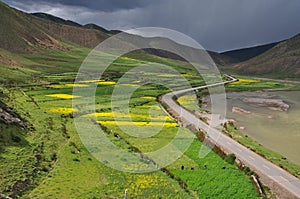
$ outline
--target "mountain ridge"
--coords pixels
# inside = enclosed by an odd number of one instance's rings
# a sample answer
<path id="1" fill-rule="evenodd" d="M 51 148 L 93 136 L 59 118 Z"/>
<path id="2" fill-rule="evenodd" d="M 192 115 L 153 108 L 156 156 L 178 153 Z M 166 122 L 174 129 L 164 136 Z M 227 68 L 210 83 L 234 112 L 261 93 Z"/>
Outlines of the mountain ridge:
<path id="1" fill-rule="evenodd" d="M 230 57 L 234 59 L 238 62 L 241 62 L 246 61 L 263 53 L 280 43 L 284 41 L 285 40 L 281 41 L 280 41 L 256 46 L 244 48 L 231 50 L 220 53 L 221 54 Z"/>
<path id="2" fill-rule="evenodd" d="M 29 14 L 10 7 L 4 3 L 0 1 L 0 23 L 1 27 L 6 27 L 0 29 L 0 48 L 5 52 L 20 54 L 37 54 L 47 52 L 50 50 L 65 52 L 69 50 L 69 45 L 92 49 L 100 43 L 111 36 L 121 32 L 117 30 L 108 30 L 95 24 L 88 24 L 84 25 L 68 20 L 44 13 L 35 13 Z M 296 77 L 300 77 L 300 34 L 289 39 L 279 42 L 258 46 L 219 53 L 208 51 L 211 56 L 218 66 L 222 66 L 221 69 L 232 70 L 243 75 L 248 75 L 269 76 L 283 78 Z M 171 59 L 184 60 L 181 58 L 171 53 L 155 49 L 144 49 L 143 52 L 162 57 Z M 4 52 L 4 56 L 0 56 L 0 63 L 7 65 L 23 65 L 18 60 L 14 60 L 12 55 L 7 56 Z M 197 50 L 177 43 L 175 46 L 186 50 L 191 53 L 197 53 Z M 169 43 L 166 39 L 153 38 L 144 40 L 148 42 L 150 47 L 151 42 L 162 42 Z M 137 37 L 135 34 L 130 36 Z"/>
<path id="3" fill-rule="evenodd" d="M 40 27 L 32 25 L 32 19 L 29 14 L 23 12 L 12 8 L 1 2 L 0 3 L 0 23 L 2 28 L 0 30 L 0 48 L 11 52 L 18 53 L 32 53 L 41 50 L 45 49 L 58 48 L 62 48 L 65 46 L 61 42 L 50 33 L 43 30 Z"/>
<path id="4" fill-rule="evenodd" d="M 90 24 L 82 25 L 78 23 L 51 15 L 43 13 L 37 13 L 29 14 L 10 7 L 2 2 L 0 5 L 0 25 L 8 28 L 0 30 L 0 48 L 1 48 L 12 53 L 23 53 L 27 54 L 44 52 L 52 49 L 61 50 L 63 51 L 68 49 L 68 44 L 76 45 L 92 49 L 100 43 L 111 36 L 121 32 L 117 30 L 107 30 L 95 24 Z M 217 64 L 224 65 L 233 61 L 226 56 L 213 52 L 207 52 L 210 54 Z M 150 50 L 142 50 L 146 53 L 149 53 L 158 56 L 172 59 L 179 58 L 169 53 L 160 51 L 156 49 Z M 145 39 L 151 47 L 151 42 L 170 42 L 165 39 L 159 38 Z M 196 49 L 179 44 L 176 44 L 177 47 L 186 49 L 191 52 Z M 26 22 L 18 23 L 22 20 Z M 6 38 L 7 34 L 11 38 Z M 7 63 L 8 61 L 4 61 L 1 63 Z M 133 35 L 131 36 L 138 37 L 137 35 Z M 16 30 L 15 26 L 19 27 Z M 177 42 L 173 42 L 174 45 Z"/>
<path id="5" fill-rule="evenodd" d="M 234 65 L 230 68 L 242 74 L 249 75 L 269 76 L 279 78 L 300 78 L 300 34 L 298 34 L 282 42 L 281 42 L 265 52 L 249 60 Z"/>

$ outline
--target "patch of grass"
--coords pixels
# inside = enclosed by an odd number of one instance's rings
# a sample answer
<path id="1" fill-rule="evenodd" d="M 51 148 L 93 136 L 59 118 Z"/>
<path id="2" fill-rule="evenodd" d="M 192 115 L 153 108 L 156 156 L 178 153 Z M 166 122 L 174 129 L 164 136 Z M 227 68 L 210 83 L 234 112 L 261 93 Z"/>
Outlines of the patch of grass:
<path id="1" fill-rule="evenodd" d="M 184 107 L 190 110 L 198 110 L 199 108 L 197 101 L 197 99 L 196 95 L 186 95 L 179 97 L 177 100 L 178 103 Z"/>
<path id="2" fill-rule="evenodd" d="M 231 85 L 248 84 L 256 83 L 260 82 L 260 80 L 252 79 L 239 78 L 238 81 L 231 83 Z"/>
<path id="3" fill-rule="evenodd" d="M 171 172 L 182 179 L 183 181 L 187 183 L 188 187 L 196 192 L 199 198 L 260 198 L 260 197 L 252 183 L 249 177 L 238 169 L 236 165 L 229 163 L 211 151 L 208 155 L 203 158 L 198 157 L 199 152 L 202 145 L 199 141 L 195 139 L 192 144 L 184 154 L 185 156 L 182 158 L 188 157 L 190 161 L 195 162 L 192 165 L 189 161 L 185 162 L 180 161 L 181 165 L 176 163 L 173 163 L 177 166 L 171 165 L 170 168 Z"/>
<path id="4" fill-rule="evenodd" d="M 300 88 L 299 84 L 288 83 L 276 81 L 268 80 L 260 80 L 248 78 L 247 79 L 243 78 L 236 77 L 241 80 L 236 82 L 231 83 L 226 86 L 226 91 L 229 92 L 251 91 L 266 90 L 299 90 Z"/>
<path id="5" fill-rule="evenodd" d="M 34 81 L 34 75 L 38 75 L 39 73 L 39 72 L 29 69 L 23 68 L 19 66 L 12 66 L 0 65 L 0 84 L 4 84 L 8 87 L 16 86 L 22 84 L 29 83 L 30 81 Z"/>

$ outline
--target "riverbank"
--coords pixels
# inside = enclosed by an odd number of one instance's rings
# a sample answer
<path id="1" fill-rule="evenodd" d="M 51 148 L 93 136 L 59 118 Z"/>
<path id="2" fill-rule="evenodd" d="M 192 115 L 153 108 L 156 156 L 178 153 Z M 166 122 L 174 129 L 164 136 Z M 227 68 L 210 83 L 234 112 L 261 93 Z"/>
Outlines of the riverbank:
<path id="1" fill-rule="evenodd" d="M 222 151 L 226 154 L 235 154 L 236 157 L 242 164 L 247 166 L 260 176 L 263 182 L 275 192 L 278 197 L 285 197 L 296 198 L 300 195 L 299 184 L 299 179 L 290 174 L 253 151 L 239 143 L 225 134 L 214 128 L 210 128 L 206 121 L 196 116 L 189 110 L 183 108 L 178 104 L 174 100 L 175 96 L 182 96 L 191 91 L 194 90 L 204 89 L 208 87 L 219 86 L 215 84 L 210 85 L 177 91 L 166 94 L 162 96 L 161 101 L 169 107 L 168 112 L 172 112 L 172 113 L 178 120 L 183 121 L 186 127 L 192 126 L 205 134 L 206 142 L 212 143 L 216 146 Z M 268 170 L 265 169 L 268 167 Z"/>
<path id="2" fill-rule="evenodd" d="M 228 93 L 227 98 L 228 109 L 227 114 L 227 118 L 233 119 L 237 128 L 250 137 L 265 147 L 283 155 L 288 160 L 296 164 L 300 165 L 300 158 L 298 154 L 300 150 L 299 142 L 300 142 L 300 120 L 298 116 L 300 115 L 300 91 L 282 91 L 278 92 L 250 92 Z"/>
<path id="3" fill-rule="evenodd" d="M 254 103 L 250 106 L 246 107 L 240 104 L 245 103 L 242 99 L 249 98 L 257 98 L 258 93 L 260 93 L 260 98 L 270 99 L 272 96 L 264 95 L 264 92 L 271 91 L 282 92 L 295 92 L 299 91 L 299 84 L 293 84 L 290 82 L 282 82 L 267 80 L 269 81 L 247 79 L 243 79 L 237 82 L 226 86 L 228 101 L 228 111 L 227 118 L 230 121 L 238 121 L 231 125 L 227 126 L 228 129 L 224 129 L 224 132 L 239 142 L 272 162 L 288 171 L 295 176 L 299 178 L 300 176 L 300 167 L 295 158 L 299 158 L 297 151 L 299 135 L 297 133 L 292 136 L 287 136 L 290 132 L 289 128 L 300 129 L 294 126 L 300 122 L 295 120 L 300 113 L 294 112 L 295 108 L 295 102 L 300 101 L 294 98 L 290 103 L 286 103 L 287 100 L 277 99 L 275 104 L 270 102 L 273 100 L 269 100 L 270 103 Z M 203 99 L 203 96 L 207 95 L 206 91 L 202 90 L 197 93 L 197 97 L 201 99 L 200 111 L 209 110 L 208 100 Z M 259 116 L 256 121 L 251 122 L 248 126 L 244 123 L 240 123 L 242 118 L 245 123 L 251 121 L 251 117 L 254 117 L 258 115 Z M 232 97 L 231 95 L 236 93 L 241 96 L 239 101 L 235 100 L 231 103 Z M 267 129 L 266 124 L 274 128 L 275 130 L 270 130 L 268 134 L 259 132 Z M 272 134 L 276 129 L 278 134 L 276 138 L 279 142 L 275 142 L 274 138 L 272 138 Z M 283 153 L 281 149 L 289 150 L 294 153 L 294 158 L 288 155 L 287 150 Z M 284 128 L 279 128 L 282 123 L 286 121 L 291 122 Z M 251 92 L 255 91 L 255 95 L 250 96 L 242 94 L 245 92 Z M 276 120 L 278 120 L 278 113 L 281 117 L 281 123 Z M 292 113 L 294 116 L 288 118 L 287 116 Z M 257 102 L 261 102 L 261 100 L 255 100 Z M 236 113 L 236 117 L 231 116 Z M 258 130 L 254 128 L 261 128 Z M 291 107 L 287 107 L 288 104 Z M 271 115 L 270 112 L 274 112 Z M 261 113 L 262 111 L 266 113 Z"/>

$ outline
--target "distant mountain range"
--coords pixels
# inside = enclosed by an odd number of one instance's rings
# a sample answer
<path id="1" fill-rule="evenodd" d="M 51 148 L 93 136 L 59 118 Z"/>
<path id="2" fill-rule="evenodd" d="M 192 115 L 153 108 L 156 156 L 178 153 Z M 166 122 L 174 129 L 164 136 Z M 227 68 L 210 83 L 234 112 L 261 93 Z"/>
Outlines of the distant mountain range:
<path id="1" fill-rule="evenodd" d="M 39 53 L 54 49 L 59 49 L 61 50 L 68 49 L 68 45 L 77 45 L 82 47 L 93 48 L 106 39 L 116 34 L 122 32 L 117 30 L 107 30 L 104 28 L 94 24 L 90 24 L 82 25 L 72 21 L 62 19 L 58 17 L 43 13 L 38 13 L 28 14 L 10 7 L 0 1 L 0 23 L 1 27 L 6 27 L 0 29 L 0 49 L 2 52 L 7 51 L 0 57 L 0 63 L 5 64 L 16 64 L 16 60 L 13 60 L 12 57 L 5 59 L 5 54 L 13 53 L 16 54 L 24 54 Z M 215 52 L 209 52 L 214 60 L 219 65 L 226 65 L 233 62 L 231 58 Z M 163 57 L 174 59 L 182 59 L 174 54 L 154 49 L 146 49 L 144 52 Z M 147 38 L 150 47 L 151 42 L 171 42 L 171 40 L 160 38 Z M 183 48 L 189 52 L 196 53 L 195 49 L 178 44 L 176 44 L 179 48 Z M 131 35 L 138 38 L 139 36 Z"/>
<path id="2" fill-rule="evenodd" d="M 221 53 L 223 55 L 227 56 L 231 58 L 237 62 L 241 62 L 246 61 L 263 53 L 270 49 L 276 45 L 280 43 L 281 42 L 277 42 L 269 44 L 268 44 L 251 47 L 247 48 L 239 49 L 228 51 Z"/>
<path id="3" fill-rule="evenodd" d="M 90 24 L 82 25 L 72 21 L 62 19 L 58 17 L 43 13 L 38 13 L 28 14 L 10 7 L 0 1 L 0 63 L 7 65 L 17 65 L 19 60 L 23 58 L 17 56 L 21 54 L 36 54 L 50 50 L 68 50 L 68 46 L 72 45 L 89 48 L 93 48 L 101 42 L 115 34 L 122 32 L 117 30 L 108 30 L 95 24 Z M 283 41 L 270 44 L 220 53 L 214 52 L 208 52 L 214 60 L 222 69 L 231 70 L 244 75 L 255 75 L 274 76 L 282 78 L 287 78 L 300 77 L 300 34 L 290 39 Z M 142 51 L 158 56 L 173 59 L 183 59 L 171 53 L 164 51 L 149 48 Z M 151 42 L 174 42 L 170 40 L 159 38 L 150 38 L 147 40 L 150 47 Z M 182 48 L 191 53 L 197 53 L 196 49 L 177 44 L 178 48 Z M 130 35 L 133 37 L 138 37 L 140 36 Z"/>

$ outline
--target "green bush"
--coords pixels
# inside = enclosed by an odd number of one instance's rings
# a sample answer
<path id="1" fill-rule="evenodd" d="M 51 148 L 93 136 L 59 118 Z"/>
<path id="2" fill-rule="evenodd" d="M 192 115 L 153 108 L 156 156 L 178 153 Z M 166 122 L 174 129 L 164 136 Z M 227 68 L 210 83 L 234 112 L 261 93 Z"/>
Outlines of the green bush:
<path id="1" fill-rule="evenodd" d="M 225 159 L 228 163 L 233 164 L 234 164 L 236 157 L 234 154 L 230 154 L 226 156 Z"/>

